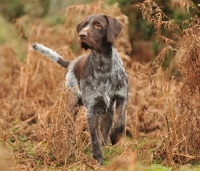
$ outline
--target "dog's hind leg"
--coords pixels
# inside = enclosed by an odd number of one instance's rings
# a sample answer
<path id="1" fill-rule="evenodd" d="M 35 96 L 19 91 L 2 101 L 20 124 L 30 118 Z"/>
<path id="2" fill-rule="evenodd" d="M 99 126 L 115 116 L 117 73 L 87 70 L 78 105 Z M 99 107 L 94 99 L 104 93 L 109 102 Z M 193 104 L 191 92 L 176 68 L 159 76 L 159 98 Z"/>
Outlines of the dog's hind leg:
<path id="1" fill-rule="evenodd" d="M 69 115 L 70 114 L 74 121 L 76 121 L 76 116 L 78 115 L 79 111 L 79 107 L 82 105 L 81 100 L 77 95 L 77 91 L 76 93 L 77 88 L 73 87 L 66 87 L 64 88 L 65 92 L 65 99 L 64 103 L 66 104 L 66 111 Z M 66 85 L 66 82 L 65 83 Z"/>
<path id="2" fill-rule="evenodd" d="M 125 130 L 126 118 L 126 111 L 127 103 L 127 99 L 121 98 L 120 98 L 116 100 L 116 113 L 117 115 L 116 120 L 113 127 L 111 131 L 110 138 L 112 145 L 116 144 L 121 138 Z"/>

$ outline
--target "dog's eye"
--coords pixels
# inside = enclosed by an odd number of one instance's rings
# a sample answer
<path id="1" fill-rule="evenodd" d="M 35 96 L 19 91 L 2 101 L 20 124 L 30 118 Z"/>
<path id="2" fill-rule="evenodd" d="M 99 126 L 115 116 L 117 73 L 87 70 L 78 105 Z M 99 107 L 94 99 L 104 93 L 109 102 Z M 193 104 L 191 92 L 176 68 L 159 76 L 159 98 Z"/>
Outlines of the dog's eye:
<path id="1" fill-rule="evenodd" d="M 93 26 L 97 29 L 101 29 L 102 28 L 101 24 L 96 24 Z"/>

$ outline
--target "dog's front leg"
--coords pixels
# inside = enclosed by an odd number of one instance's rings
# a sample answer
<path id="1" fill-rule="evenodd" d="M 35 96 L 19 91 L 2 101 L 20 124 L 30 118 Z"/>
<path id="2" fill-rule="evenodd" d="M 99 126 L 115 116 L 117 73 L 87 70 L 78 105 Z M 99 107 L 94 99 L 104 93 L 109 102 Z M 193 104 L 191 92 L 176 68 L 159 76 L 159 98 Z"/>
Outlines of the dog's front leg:
<path id="1" fill-rule="evenodd" d="M 98 122 L 99 118 L 98 115 L 97 115 L 93 112 L 92 112 L 89 110 L 87 114 L 87 120 L 90 136 L 91 140 L 92 152 L 93 158 L 98 161 L 102 166 L 103 164 L 102 154 L 101 145 L 99 139 L 99 120 Z"/>
<path id="2" fill-rule="evenodd" d="M 107 114 L 101 116 L 101 130 L 103 138 L 102 146 L 103 145 L 107 145 L 109 144 L 108 137 L 110 130 L 112 126 L 114 111 L 113 106 L 108 110 Z"/>
<path id="3" fill-rule="evenodd" d="M 117 117 L 114 125 L 111 131 L 110 138 L 112 145 L 116 144 L 121 138 L 125 130 L 126 114 L 127 103 L 127 99 L 121 98 L 120 98 L 116 100 L 116 111 Z"/>

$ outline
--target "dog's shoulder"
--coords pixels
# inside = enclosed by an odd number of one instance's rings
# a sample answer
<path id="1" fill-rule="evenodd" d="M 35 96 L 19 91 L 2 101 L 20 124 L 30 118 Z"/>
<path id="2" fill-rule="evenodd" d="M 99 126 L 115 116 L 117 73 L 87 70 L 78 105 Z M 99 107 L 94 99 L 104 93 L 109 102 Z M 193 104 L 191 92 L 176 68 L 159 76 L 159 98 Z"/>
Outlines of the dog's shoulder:
<path id="1" fill-rule="evenodd" d="M 90 60 L 90 56 L 88 55 L 83 55 L 81 56 L 80 56 L 71 62 L 69 66 L 68 73 L 73 73 L 78 81 L 79 82 L 80 80 L 85 78 L 86 76 L 87 75 L 92 74 L 93 70 Z"/>
<path id="2" fill-rule="evenodd" d="M 127 77 L 127 74 L 125 70 L 123 62 L 119 55 L 118 51 L 114 48 L 112 48 L 112 55 L 113 61 L 112 59 L 113 72 L 119 74 L 119 72 L 124 74 L 125 77 Z"/>

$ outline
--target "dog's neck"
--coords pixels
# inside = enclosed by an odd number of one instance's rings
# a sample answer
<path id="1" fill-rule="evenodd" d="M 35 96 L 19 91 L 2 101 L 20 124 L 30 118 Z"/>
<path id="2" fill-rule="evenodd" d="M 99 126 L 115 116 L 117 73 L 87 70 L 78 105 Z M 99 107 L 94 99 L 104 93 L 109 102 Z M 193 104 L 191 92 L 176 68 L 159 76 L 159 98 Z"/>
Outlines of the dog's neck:
<path id="1" fill-rule="evenodd" d="M 113 45 L 112 44 L 108 42 L 103 42 L 105 43 L 102 43 L 99 47 L 97 51 L 98 53 L 104 55 L 104 56 L 108 56 L 111 55 L 112 57 L 112 49 Z"/>
<path id="2" fill-rule="evenodd" d="M 106 73 L 106 72 L 109 73 L 112 69 L 112 47 L 113 49 L 112 45 L 105 46 L 105 45 L 100 48 L 100 49 L 96 51 L 97 50 L 91 50 L 90 56 L 91 58 L 92 65 L 96 73 L 103 73 L 101 72 Z"/>

